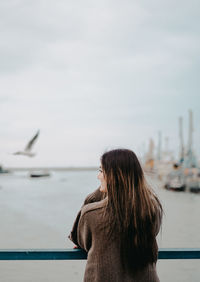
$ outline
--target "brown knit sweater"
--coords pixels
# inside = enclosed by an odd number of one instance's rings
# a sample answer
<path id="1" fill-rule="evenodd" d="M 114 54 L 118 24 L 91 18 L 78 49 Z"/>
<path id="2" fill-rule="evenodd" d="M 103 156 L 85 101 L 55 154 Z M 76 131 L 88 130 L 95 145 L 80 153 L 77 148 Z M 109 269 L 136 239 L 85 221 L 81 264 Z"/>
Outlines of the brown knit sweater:
<path id="1" fill-rule="evenodd" d="M 98 188 L 94 193 L 90 194 L 86 199 L 83 206 L 78 214 L 69 237 L 76 245 L 85 250 L 88 254 L 87 264 L 85 269 L 84 282 L 158 282 L 160 281 L 157 275 L 155 264 L 150 264 L 136 273 L 128 273 L 123 270 L 121 256 L 120 258 L 119 243 L 117 236 L 115 240 L 108 242 L 103 231 L 102 232 L 100 226 L 106 226 L 106 217 L 102 217 L 102 213 L 105 209 L 107 198 L 101 199 L 104 197 Z"/>

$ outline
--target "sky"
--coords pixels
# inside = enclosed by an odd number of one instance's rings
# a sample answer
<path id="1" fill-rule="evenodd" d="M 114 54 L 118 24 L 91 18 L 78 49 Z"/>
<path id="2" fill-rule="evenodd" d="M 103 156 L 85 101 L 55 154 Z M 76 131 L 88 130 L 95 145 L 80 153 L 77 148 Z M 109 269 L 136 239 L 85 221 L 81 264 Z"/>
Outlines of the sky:
<path id="1" fill-rule="evenodd" d="M 184 132 L 184 141 L 187 145 L 188 133 L 188 110 L 192 108 L 194 117 L 194 150 L 200 156 L 200 109 L 199 104 L 200 74 L 200 37 L 199 33 L 200 19 L 200 3 L 196 0 L 161 1 L 157 0 L 124 1 L 112 0 L 93 1 L 67 0 L 34 0 L 0 0 L 0 151 L 0 163 L 8 167 L 61 166 L 98 166 L 100 157 L 105 151 L 120 147 L 132 149 L 141 157 L 148 148 L 149 138 L 153 139 L 156 147 L 158 143 L 158 132 L 162 131 L 162 146 L 164 150 L 165 137 L 169 137 L 169 148 L 177 155 L 179 148 L 179 140 L 178 117 L 183 116 Z M 22 150 L 39 128 L 40 135 L 32 150 L 38 154 L 33 158 L 12 155 L 14 151 Z"/>

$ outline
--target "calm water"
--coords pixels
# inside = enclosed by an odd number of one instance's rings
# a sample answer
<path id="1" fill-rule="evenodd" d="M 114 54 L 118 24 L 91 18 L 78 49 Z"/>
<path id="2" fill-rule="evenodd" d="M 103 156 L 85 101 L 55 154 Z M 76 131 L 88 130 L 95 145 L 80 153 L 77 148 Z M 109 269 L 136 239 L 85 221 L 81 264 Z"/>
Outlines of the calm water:
<path id="1" fill-rule="evenodd" d="M 98 187 L 97 172 L 93 171 L 64 171 L 60 172 L 52 172 L 51 177 L 40 179 L 32 179 L 28 177 L 28 172 L 18 172 L 8 175 L 0 175 L 0 220 L 1 224 L 0 241 L 0 248 L 70 248 L 74 245 L 67 238 L 76 215 L 86 195 Z M 154 179 L 150 180 L 163 205 L 165 214 L 163 222 L 163 226 L 158 238 L 159 247 L 200 247 L 200 222 L 199 218 L 200 212 L 200 195 L 182 192 L 178 193 L 167 191 L 161 188 L 162 184 Z M 59 262 L 49 261 L 26 262 L 19 261 L 15 262 L 0 262 L 0 281 L 10 282 L 15 281 L 19 282 L 36 281 L 73 281 L 77 282 L 82 280 L 85 265 L 85 261 L 69 261 Z M 194 282 L 200 281 L 200 260 L 175 260 L 165 261 L 158 261 L 157 268 L 161 281 L 165 282 L 169 281 Z"/>

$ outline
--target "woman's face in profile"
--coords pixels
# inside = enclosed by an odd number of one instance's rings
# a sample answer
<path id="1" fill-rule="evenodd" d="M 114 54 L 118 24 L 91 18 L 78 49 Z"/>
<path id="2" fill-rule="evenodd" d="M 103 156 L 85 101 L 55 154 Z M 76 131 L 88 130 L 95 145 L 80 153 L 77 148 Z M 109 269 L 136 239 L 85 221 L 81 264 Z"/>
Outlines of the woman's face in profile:
<path id="1" fill-rule="evenodd" d="M 107 192 L 107 186 L 106 179 L 105 179 L 103 171 L 101 166 L 100 165 L 99 172 L 97 178 L 99 179 L 101 183 L 100 190 L 102 192 Z"/>

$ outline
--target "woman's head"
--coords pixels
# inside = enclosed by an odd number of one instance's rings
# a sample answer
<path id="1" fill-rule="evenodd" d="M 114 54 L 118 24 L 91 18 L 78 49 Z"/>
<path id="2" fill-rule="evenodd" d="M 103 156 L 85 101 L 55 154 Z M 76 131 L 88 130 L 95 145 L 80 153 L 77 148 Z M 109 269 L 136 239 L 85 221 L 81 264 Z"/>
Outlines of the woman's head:
<path id="1" fill-rule="evenodd" d="M 98 177 L 101 182 L 100 190 L 103 192 L 107 192 L 108 198 L 108 203 L 119 217 L 115 219 L 117 219 L 119 223 L 123 219 L 124 223 L 128 226 L 130 223 L 130 212 L 132 213 L 133 209 L 133 205 L 137 198 L 143 198 L 145 190 L 144 187 L 144 174 L 138 159 L 136 155 L 133 151 L 126 149 L 117 149 L 106 152 L 102 155 L 101 160 L 101 164 L 100 171 Z M 138 204 L 140 202 L 137 200 Z"/>
<path id="2" fill-rule="evenodd" d="M 103 154 L 101 158 L 101 164 L 99 178 L 102 184 L 103 188 L 107 190 L 109 195 L 112 186 L 114 184 L 116 188 L 120 188 L 127 189 L 137 187 L 138 183 L 143 180 L 143 172 L 140 164 L 137 157 L 133 151 L 126 149 L 115 149 L 117 150 L 112 150 Z"/>
<path id="3" fill-rule="evenodd" d="M 101 158 L 101 170 L 98 176 L 101 182 L 101 186 L 100 190 L 107 193 L 108 198 L 107 209 L 109 212 L 109 219 L 110 228 L 109 232 L 110 236 L 114 233 L 121 234 L 121 250 L 124 257 L 128 256 L 137 266 L 137 262 L 140 266 L 150 261 L 152 262 L 156 260 L 156 250 L 153 251 L 153 246 L 155 243 L 156 224 L 155 224 L 158 213 L 162 214 L 162 207 L 157 197 L 146 181 L 144 175 L 141 165 L 137 157 L 133 151 L 126 149 L 116 149 L 103 154 Z M 137 254 L 137 260 L 134 259 L 133 253 Z"/>

